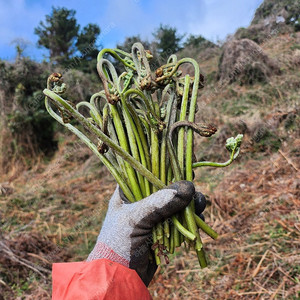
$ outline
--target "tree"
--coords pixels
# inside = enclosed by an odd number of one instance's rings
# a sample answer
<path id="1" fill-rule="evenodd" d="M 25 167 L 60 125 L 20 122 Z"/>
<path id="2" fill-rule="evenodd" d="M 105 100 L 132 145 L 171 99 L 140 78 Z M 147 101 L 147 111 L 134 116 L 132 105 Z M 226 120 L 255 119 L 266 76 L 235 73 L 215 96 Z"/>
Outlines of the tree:
<path id="1" fill-rule="evenodd" d="M 177 33 L 177 29 L 169 26 L 160 24 L 160 26 L 153 34 L 154 38 L 156 39 L 157 49 L 163 59 L 166 59 L 169 55 L 177 52 L 182 48 L 181 45 L 182 40 L 184 36 L 185 35 L 180 35 Z"/>
<path id="2" fill-rule="evenodd" d="M 99 50 L 100 45 L 97 45 L 97 39 L 101 31 L 98 25 L 94 24 L 89 24 L 83 28 L 79 34 L 75 45 L 77 49 L 80 53 L 80 56 L 74 57 L 72 61 L 68 66 L 69 68 L 71 67 L 79 69 L 84 72 L 96 72 L 96 61 Z"/>
<path id="3" fill-rule="evenodd" d="M 131 49 L 133 44 L 137 42 L 141 42 L 143 45 L 145 49 L 150 50 L 150 43 L 141 39 L 139 35 L 136 36 L 128 37 L 127 36 L 124 42 L 120 45 L 118 43 L 117 48 L 126 52 L 131 53 Z"/>
<path id="4" fill-rule="evenodd" d="M 50 51 L 50 59 L 55 62 L 65 64 L 76 50 L 75 45 L 75 41 L 78 35 L 79 26 L 75 17 L 75 10 L 69 10 L 66 8 L 58 8 L 52 7 L 52 11 L 50 15 L 46 15 L 46 19 L 45 23 L 41 21 L 34 31 L 39 37 L 38 43 L 39 47 L 44 47 Z"/>
<path id="5" fill-rule="evenodd" d="M 15 39 L 10 43 L 15 45 L 16 53 L 17 51 L 17 56 L 16 58 L 17 60 L 21 58 L 24 54 L 24 52 L 27 47 L 30 43 L 30 42 L 22 38 L 17 38 Z"/>
<path id="6" fill-rule="evenodd" d="M 126 37 L 125 41 L 121 44 L 119 44 L 115 47 L 125 52 L 130 53 L 131 53 L 132 45 L 137 42 L 138 42 L 142 43 L 145 49 L 146 50 L 150 50 L 150 51 L 153 56 L 153 57 L 150 62 L 150 67 L 152 67 L 154 63 L 155 64 L 157 56 L 156 50 L 153 44 L 154 43 L 149 43 L 148 41 L 142 40 L 140 36 L 138 35 L 130 37 Z M 123 71 L 123 65 L 119 62 L 115 60 L 113 62 L 118 71 L 119 72 Z M 156 67 L 156 66 L 157 65 L 153 66 Z"/>
<path id="7" fill-rule="evenodd" d="M 78 36 L 76 44 L 77 49 L 81 54 L 82 59 L 83 57 L 87 60 L 91 60 L 97 57 L 98 51 L 96 42 L 101 30 L 100 29 L 98 25 L 94 24 L 89 24 L 83 28 Z"/>
<path id="8" fill-rule="evenodd" d="M 201 49 L 201 50 L 207 48 L 216 47 L 216 45 L 210 41 L 205 38 L 201 35 L 195 36 L 197 35 L 189 35 L 189 36 L 184 44 L 185 47 L 189 47 L 189 46 L 194 48 Z"/>

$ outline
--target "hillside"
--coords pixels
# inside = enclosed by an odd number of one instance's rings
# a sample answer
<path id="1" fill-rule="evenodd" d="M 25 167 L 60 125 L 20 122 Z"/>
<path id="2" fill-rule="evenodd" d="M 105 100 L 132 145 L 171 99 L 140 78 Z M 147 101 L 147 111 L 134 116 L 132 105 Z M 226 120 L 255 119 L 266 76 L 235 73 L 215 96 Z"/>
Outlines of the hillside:
<path id="1" fill-rule="evenodd" d="M 284 22 L 293 26 L 297 25 L 300 26 L 299 22 L 300 14 L 300 4 L 298 1 L 288 0 L 281 1 L 279 0 L 265 0 L 256 11 L 253 19 L 251 25 L 262 23 L 268 24 L 269 23 L 279 23 Z"/>
<path id="2" fill-rule="evenodd" d="M 240 157 L 229 167 L 222 169 L 203 168 L 196 171 L 196 188 L 207 196 L 209 204 L 204 214 L 207 223 L 221 235 L 216 241 L 203 237 L 210 266 L 202 271 L 193 252 L 189 253 L 183 248 L 170 257 L 170 264 L 161 266 L 149 288 L 154 299 L 300 299 L 300 292 L 300 145 L 300 32 L 293 29 L 275 32 L 262 40 L 259 46 L 267 57 L 275 62 L 278 72 L 256 73 L 256 56 L 239 68 L 232 82 L 219 81 L 226 46 L 208 48 L 194 55 L 206 77 L 206 84 L 198 100 L 198 121 L 216 124 L 218 131 L 212 138 L 198 138 L 196 145 L 196 155 L 199 160 L 227 161 L 225 139 L 240 133 L 245 134 Z M 31 168 L 20 171 L 15 164 L 4 173 L 0 174 L 0 299 L 51 299 L 51 264 L 55 262 L 84 260 L 92 249 L 105 214 L 108 202 L 115 186 L 113 178 L 92 153 L 67 132 L 56 132 L 57 150 L 51 158 L 39 157 Z M 288 8 L 290 1 L 266 1 L 257 10 L 251 26 L 257 26 L 272 14 L 284 14 L 280 3 L 287 2 Z M 178 56 L 186 56 L 191 49 L 184 49 Z M 84 85 L 85 79 L 77 75 L 76 80 Z M 251 74 L 253 81 L 246 80 Z"/>
<path id="3" fill-rule="evenodd" d="M 258 43 L 262 43 L 273 35 L 280 33 L 280 34 L 296 32 L 300 30 L 300 1 L 288 0 L 283 1 L 279 0 L 265 0 L 259 7 L 256 11 L 253 19 L 249 27 L 245 28 L 239 28 L 235 34 L 235 37 L 239 39 L 244 38 L 248 38 Z"/>

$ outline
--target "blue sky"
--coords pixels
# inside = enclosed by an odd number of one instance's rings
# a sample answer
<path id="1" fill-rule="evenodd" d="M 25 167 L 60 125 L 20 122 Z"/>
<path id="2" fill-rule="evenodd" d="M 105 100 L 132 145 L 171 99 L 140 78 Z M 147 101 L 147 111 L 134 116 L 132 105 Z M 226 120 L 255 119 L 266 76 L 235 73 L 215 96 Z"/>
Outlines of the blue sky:
<path id="1" fill-rule="evenodd" d="M 45 15 L 50 14 L 52 6 L 63 7 L 76 10 L 76 17 L 81 28 L 90 23 L 95 23 L 99 25 L 102 31 L 99 42 L 105 47 L 113 47 L 118 43 L 122 43 L 126 36 L 140 35 L 144 39 L 152 40 L 152 33 L 160 24 L 169 25 L 177 28 L 179 33 L 200 34 L 213 41 L 225 39 L 228 34 L 232 34 L 239 27 L 249 25 L 256 9 L 262 2 L 262 0 L 190 0 L 183 1 L 175 0 L 97 0 L 86 1 L 72 0 L 55 0 L 51 1 L 41 0 L 0 0 L 0 59 L 14 60 L 16 53 L 13 41 L 20 38 L 26 41 L 27 46 L 25 54 L 40 61 L 49 52 L 37 48 L 36 44 L 38 38 L 34 33 L 34 29 L 41 20 L 45 20 Z"/>

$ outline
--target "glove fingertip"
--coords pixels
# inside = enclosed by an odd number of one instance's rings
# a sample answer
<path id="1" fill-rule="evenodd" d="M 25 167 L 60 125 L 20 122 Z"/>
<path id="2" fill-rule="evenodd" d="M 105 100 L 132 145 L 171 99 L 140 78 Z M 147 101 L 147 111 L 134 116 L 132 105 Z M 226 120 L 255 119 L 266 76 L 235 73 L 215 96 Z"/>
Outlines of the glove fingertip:
<path id="1" fill-rule="evenodd" d="M 202 213 L 198 216 L 205 222 L 205 218 L 203 214 Z"/>
<path id="2" fill-rule="evenodd" d="M 201 192 L 197 192 L 196 191 L 194 200 L 195 202 L 195 211 L 197 215 L 199 215 L 205 210 L 206 206 L 206 202 L 207 202 L 205 197 Z"/>
<path id="3" fill-rule="evenodd" d="M 194 184 L 190 181 L 183 180 L 174 183 L 167 187 L 167 189 L 173 189 L 177 191 L 177 197 L 191 201 L 195 193 L 195 189 Z"/>

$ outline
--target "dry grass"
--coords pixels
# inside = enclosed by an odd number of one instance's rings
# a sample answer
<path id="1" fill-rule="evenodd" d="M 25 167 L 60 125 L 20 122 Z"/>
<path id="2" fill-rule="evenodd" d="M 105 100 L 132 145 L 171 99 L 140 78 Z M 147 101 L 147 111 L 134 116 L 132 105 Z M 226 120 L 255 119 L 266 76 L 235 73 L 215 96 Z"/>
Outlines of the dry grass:
<path id="1" fill-rule="evenodd" d="M 300 198 L 299 151 L 300 147 L 299 122 L 299 71 L 289 66 L 288 57 L 294 53 L 290 49 L 297 41 L 295 37 L 281 36 L 262 45 L 265 52 L 274 59 L 281 56 L 280 66 L 286 70 L 282 76 L 274 76 L 266 85 L 242 86 L 236 84 L 216 88 L 216 84 L 208 84 L 199 101 L 199 118 L 215 124 L 219 129 L 215 137 L 208 139 L 203 138 L 196 142 L 198 159 L 214 159 L 220 161 L 228 159 L 224 144 L 226 138 L 242 131 L 245 135 L 241 158 L 227 169 L 201 169 L 196 172 L 196 188 L 207 195 L 210 203 L 205 212 L 206 220 L 221 236 L 215 241 L 203 235 L 206 252 L 210 262 L 208 268 L 201 271 L 193 251 L 187 254 L 185 249 L 178 249 L 168 266 L 161 266 L 149 288 L 154 299 L 299 299 L 300 281 Z M 42 266 L 49 271 L 51 263 L 62 260 L 76 261 L 85 259 L 94 244 L 106 210 L 108 201 L 114 189 L 115 183 L 109 173 L 85 147 L 78 143 L 74 137 L 63 136 L 56 154 L 50 162 L 39 162 L 30 170 L 19 173 L 17 166 L 8 173 L 0 175 L 0 202 L 1 238 L 4 244 L 0 250 L 2 259 L 0 269 L 0 299 L 50 299 L 51 283 L 46 271 L 41 275 L 16 261 L 22 261 L 38 270 Z M 204 63 L 204 69 L 208 73 L 217 71 L 218 55 Z M 20 248 L 20 241 L 23 241 L 24 247 Z M 277 49 L 271 56 L 274 45 Z"/>
<path id="2" fill-rule="evenodd" d="M 215 189 L 212 194 L 209 190 L 209 186 L 201 185 L 201 191 L 209 193 L 212 204 L 205 212 L 206 221 L 221 234 L 217 241 L 211 241 L 208 237 L 204 238 L 206 250 L 210 261 L 209 268 L 200 271 L 196 257 L 192 254 L 183 255 L 177 254 L 170 266 L 162 268 L 160 273 L 153 282 L 150 289 L 155 299 L 297 299 L 300 286 L 299 254 L 300 250 L 300 179 L 299 164 L 296 164 L 296 157 L 282 150 L 283 155 L 275 152 L 269 159 L 259 163 L 254 160 L 249 160 L 240 170 L 235 169 L 225 174 L 224 179 Z"/>
<path id="3" fill-rule="evenodd" d="M 51 279 L 47 273 L 51 271 L 51 264 L 60 261 L 78 261 L 86 259 L 96 240 L 107 206 L 107 201 L 112 193 L 115 185 L 113 179 L 107 170 L 100 166 L 99 162 L 91 154 L 88 149 L 77 143 L 74 137 L 69 137 L 66 141 L 62 142 L 57 153 L 50 163 L 39 163 L 32 169 L 17 175 L 12 173 L 8 176 L 2 176 L 0 182 L 5 182 L 2 186 L 3 193 L 0 199 L 1 236 L 4 243 L 0 248 L 1 258 L 0 277 L 0 295 L 6 295 L 4 299 L 14 299 L 18 295 L 27 295 L 27 299 L 49 299 L 51 288 Z M 33 298 L 37 292 L 39 296 L 42 290 L 49 296 L 45 298 Z M 20 241 L 23 241 L 24 248 L 19 249 Z M 34 251 L 25 245 L 35 245 Z M 28 268 L 21 262 L 24 262 L 32 268 Z M 43 269 L 40 275 L 39 271 L 41 266 Z M 19 260 L 19 268 L 15 267 Z"/>
<path id="4" fill-rule="evenodd" d="M 280 70 L 278 65 L 275 60 L 270 59 L 263 51 L 259 45 L 248 39 L 243 39 L 241 40 L 236 40 L 228 41 L 224 46 L 224 51 L 220 60 L 218 77 L 221 82 L 231 83 L 239 80 L 243 84 L 252 84 L 258 82 L 266 82 L 271 75 L 280 74 Z"/>

